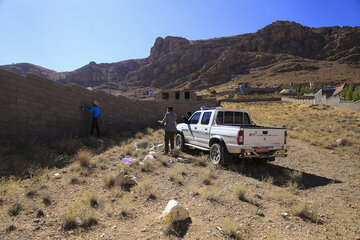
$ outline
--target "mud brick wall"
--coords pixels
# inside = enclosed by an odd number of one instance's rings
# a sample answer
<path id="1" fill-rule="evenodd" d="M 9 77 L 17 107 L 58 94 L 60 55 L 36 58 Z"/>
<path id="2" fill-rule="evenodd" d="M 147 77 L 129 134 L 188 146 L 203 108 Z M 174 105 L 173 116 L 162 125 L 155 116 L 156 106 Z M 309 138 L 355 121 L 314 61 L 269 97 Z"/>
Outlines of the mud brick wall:
<path id="1" fill-rule="evenodd" d="M 102 131 L 138 129 L 156 125 L 158 120 L 162 119 L 166 111 L 167 105 L 172 105 L 179 118 L 188 111 L 194 111 L 205 105 L 216 105 L 216 101 L 212 100 L 192 101 L 138 101 L 126 98 L 121 96 L 117 97 L 106 93 L 102 91 L 91 91 L 77 85 L 67 86 L 57 82 L 46 79 L 30 73 L 24 76 L 0 69 L 0 142 L 24 140 L 34 138 L 44 140 L 78 135 L 83 136 L 88 135 L 91 123 L 91 113 L 79 110 L 81 105 L 86 104 L 90 106 L 92 101 L 96 99 L 100 102 L 100 106 L 103 118 Z"/>

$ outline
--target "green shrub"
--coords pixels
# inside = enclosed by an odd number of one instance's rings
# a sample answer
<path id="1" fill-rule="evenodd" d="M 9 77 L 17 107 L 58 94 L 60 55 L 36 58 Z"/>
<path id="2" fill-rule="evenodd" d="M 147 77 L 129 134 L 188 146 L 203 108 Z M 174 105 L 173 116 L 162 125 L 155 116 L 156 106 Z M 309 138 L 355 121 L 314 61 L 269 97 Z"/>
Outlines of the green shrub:
<path id="1" fill-rule="evenodd" d="M 352 100 L 357 101 L 359 101 L 360 99 L 360 86 L 356 87 L 352 95 Z"/>

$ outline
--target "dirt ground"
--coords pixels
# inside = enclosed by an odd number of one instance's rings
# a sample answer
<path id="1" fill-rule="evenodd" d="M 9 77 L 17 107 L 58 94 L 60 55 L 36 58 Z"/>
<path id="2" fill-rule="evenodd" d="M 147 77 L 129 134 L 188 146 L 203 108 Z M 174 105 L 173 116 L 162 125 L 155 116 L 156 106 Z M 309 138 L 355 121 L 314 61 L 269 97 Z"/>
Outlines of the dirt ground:
<path id="1" fill-rule="evenodd" d="M 217 225 L 223 229 L 231 223 L 237 239 L 360 239 L 360 159 L 357 153 L 341 151 L 348 148 L 334 148 L 328 149 L 299 139 L 289 138 L 288 145 L 288 158 L 278 158 L 273 162 L 265 164 L 257 164 L 247 161 L 242 161 L 226 167 L 214 167 L 209 163 L 205 166 L 197 166 L 192 163 L 179 163 L 175 157 L 161 155 L 162 148 L 156 148 L 155 160 L 150 162 L 145 170 L 141 171 L 141 165 L 131 164 L 128 171 L 135 175 L 139 184 L 127 190 L 123 190 L 118 187 L 107 188 L 104 184 L 106 176 L 117 174 L 124 165 L 121 160 L 125 156 L 131 155 L 136 158 L 134 144 L 146 140 L 148 146 L 142 151 L 148 153 L 150 146 L 162 143 L 162 131 L 155 131 L 135 139 L 130 139 L 128 143 L 111 149 L 91 158 L 91 166 L 76 171 L 76 162 L 62 169 L 51 169 L 31 179 L 2 181 L 1 188 L 0 214 L 1 220 L 0 239 L 184 239 L 231 239 L 218 230 Z M 79 227 L 69 230 L 64 230 L 64 215 L 75 200 L 88 195 L 94 194 L 100 204 L 91 212 L 97 223 L 86 228 Z M 167 203 L 172 198 L 188 210 L 190 217 L 175 234 L 166 235 L 163 229 L 164 224 L 159 218 Z M 196 160 L 204 158 L 199 151 L 191 150 L 181 154 L 182 158 Z M 21 200 L 21 209 L 18 215 L 10 217 L 7 210 L 17 200 Z M 234 189 L 239 186 L 243 189 L 244 197 L 240 201 Z M 144 181 L 148 183 L 152 197 L 142 188 Z M 204 184 L 204 176 L 210 173 L 210 185 Z M 43 204 L 44 194 L 50 198 L 50 203 Z M 37 216 L 39 208 L 44 211 L 44 217 Z M 299 214 L 299 206 L 303 206 L 303 215 Z M 175 173 L 177 181 L 170 178 Z M 34 190 L 32 196 L 28 195 L 30 190 Z M 127 214 L 123 216 L 124 208 Z"/>

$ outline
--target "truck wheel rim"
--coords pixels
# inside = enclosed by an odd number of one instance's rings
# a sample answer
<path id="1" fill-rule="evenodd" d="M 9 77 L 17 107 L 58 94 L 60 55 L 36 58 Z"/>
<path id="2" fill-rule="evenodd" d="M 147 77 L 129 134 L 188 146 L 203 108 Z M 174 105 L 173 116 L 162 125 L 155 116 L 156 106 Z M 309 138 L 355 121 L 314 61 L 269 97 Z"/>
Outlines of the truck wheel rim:
<path id="1" fill-rule="evenodd" d="M 215 146 L 211 148 L 211 158 L 214 164 L 218 164 L 220 161 L 221 154 L 220 149 L 216 146 Z"/>
<path id="2" fill-rule="evenodd" d="M 177 135 L 176 138 L 176 145 L 179 149 L 181 146 L 181 136 Z"/>

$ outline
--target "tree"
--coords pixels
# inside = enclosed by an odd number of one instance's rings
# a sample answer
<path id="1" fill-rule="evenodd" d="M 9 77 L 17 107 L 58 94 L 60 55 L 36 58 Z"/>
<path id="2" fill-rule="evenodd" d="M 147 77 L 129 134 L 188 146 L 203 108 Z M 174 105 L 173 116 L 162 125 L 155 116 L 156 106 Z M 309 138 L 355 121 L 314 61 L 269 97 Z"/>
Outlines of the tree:
<path id="1" fill-rule="evenodd" d="M 357 101 L 359 101 L 360 99 L 360 86 L 358 86 L 358 88 L 357 86 L 353 92 L 352 96 L 352 100 Z"/>
<path id="2" fill-rule="evenodd" d="M 353 93 L 355 88 L 353 84 L 350 84 L 346 91 L 345 96 L 345 100 L 352 100 Z"/>

